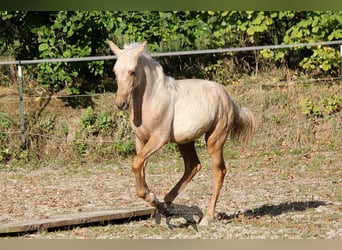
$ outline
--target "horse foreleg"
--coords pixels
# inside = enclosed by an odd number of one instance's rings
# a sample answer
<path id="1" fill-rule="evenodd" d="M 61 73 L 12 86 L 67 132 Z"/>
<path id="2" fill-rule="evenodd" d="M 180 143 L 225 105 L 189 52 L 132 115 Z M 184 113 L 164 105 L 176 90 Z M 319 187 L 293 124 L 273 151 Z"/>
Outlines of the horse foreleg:
<path id="1" fill-rule="evenodd" d="M 183 144 L 184 145 L 178 144 L 178 146 L 179 150 L 183 158 L 185 167 L 184 173 L 182 177 L 172 190 L 165 196 L 164 200 L 167 205 L 170 205 L 180 192 L 182 191 L 195 175 L 201 168 L 200 162 L 197 155 L 194 144 L 194 142 L 189 142 L 191 143 Z"/>
<path id="2" fill-rule="evenodd" d="M 144 144 L 137 139 L 136 142 L 136 147 L 137 153 L 135 157 L 134 157 L 132 169 L 135 175 L 136 185 L 136 193 L 138 197 L 142 198 L 152 206 L 158 207 L 160 203 L 154 193 L 151 192 L 146 182 L 145 175 L 145 166 L 149 157 L 163 146 L 165 142 L 156 136 L 157 137 L 152 137 L 148 140 L 146 144 Z"/>

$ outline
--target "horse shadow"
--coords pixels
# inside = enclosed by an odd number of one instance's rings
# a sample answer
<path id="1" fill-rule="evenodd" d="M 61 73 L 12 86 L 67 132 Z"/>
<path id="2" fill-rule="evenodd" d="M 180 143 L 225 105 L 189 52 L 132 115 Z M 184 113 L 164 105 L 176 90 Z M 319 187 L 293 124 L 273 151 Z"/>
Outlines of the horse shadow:
<path id="1" fill-rule="evenodd" d="M 222 212 L 217 213 L 216 219 L 230 221 L 234 219 L 244 217 L 248 219 L 259 218 L 265 216 L 269 216 L 273 217 L 278 216 L 285 213 L 293 212 L 304 211 L 308 209 L 315 208 L 322 206 L 326 206 L 330 204 L 324 201 L 318 201 L 310 201 L 288 202 L 281 203 L 277 205 L 272 205 L 266 204 L 256 208 L 252 209 L 248 209 L 244 211 L 239 211 L 235 213 L 229 214 Z M 163 208 L 157 209 L 154 217 L 157 224 L 161 224 L 161 216 L 165 216 L 168 227 L 172 229 L 177 227 L 180 228 L 187 227 L 191 226 L 194 230 L 198 231 L 197 225 L 203 217 L 203 213 L 198 206 L 189 206 L 176 204 L 172 204 L 166 208 L 162 206 Z M 184 222 L 176 224 L 170 222 L 173 220 L 179 221 L 180 218 Z"/>
<path id="2" fill-rule="evenodd" d="M 287 202 L 281 203 L 277 205 L 272 205 L 266 204 L 254 209 L 249 209 L 242 212 L 240 211 L 232 214 L 222 213 L 218 213 L 217 219 L 222 220 L 232 220 L 241 217 L 245 217 L 249 219 L 260 218 L 265 216 L 269 216 L 273 217 L 278 216 L 285 213 L 303 211 L 308 210 L 306 209 L 316 208 L 320 206 L 325 206 L 329 203 L 322 201 L 298 201 L 296 202 Z"/>
<path id="3" fill-rule="evenodd" d="M 160 207 L 155 211 L 154 218 L 157 224 L 160 224 L 162 216 L 166 218 L 166 222 L 167 226 L 171 229 L 178 228 L 183 228 L 191 226 L 194 230 L 198 231 L 197 225 L 202 218 L 203 214 L 201 210 L 198 206 L 189 206 L 172 203 L 173 204 L 166 206 L 163 202 Z"/>

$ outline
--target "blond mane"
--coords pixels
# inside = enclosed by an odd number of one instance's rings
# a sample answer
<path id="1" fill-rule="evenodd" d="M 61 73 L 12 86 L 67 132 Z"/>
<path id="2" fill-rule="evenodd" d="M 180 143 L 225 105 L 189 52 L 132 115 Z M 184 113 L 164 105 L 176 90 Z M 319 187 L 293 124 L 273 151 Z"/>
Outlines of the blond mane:
<path id="1" fill-rule="evenodd" d="M 158 74 L 158 79 L 162 79 L 162 83 L 165 85 L 166 89 L 172 90 L 170 89 L 176 89 L 176 83 L 175 85 L 176 80 L 173 77 L 165 75 L 163 68 L 158 61 L 154 60 L 150 53 L 148 53 L 146 49 L 145 49 L 142 55 L 145 59 L 146 63 L 151 64 L 155 67 Z M 134 52 L 134 51 L 142 44 L 137 42 L 135 43 L 125 44 L 124 47 L 125 53 L 129 53 L 130 54 Z"/>

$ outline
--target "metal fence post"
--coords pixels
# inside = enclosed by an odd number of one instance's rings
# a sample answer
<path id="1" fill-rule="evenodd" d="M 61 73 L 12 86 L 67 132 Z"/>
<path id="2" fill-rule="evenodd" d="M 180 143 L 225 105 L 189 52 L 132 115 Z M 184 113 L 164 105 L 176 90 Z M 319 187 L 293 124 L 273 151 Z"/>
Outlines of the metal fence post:
<path id="1" fill-rule="evenodd" d="M 340 71 L 341 77 L 342 79 L 342 44 L 340 44 L 340 48 L 341 62 L 341 66 Z"/>
<path id="2" fill-rule="evenodd" d="M 18 68 L 18 76 L 19 94 L 19 106 L 20 124 L 20 134 L 21 138 L 22 148 L 23 150 L 25 147 L 25 135 L 24 116 L 24 112 L 23 95 L 22 76 L 22 71 L 21 62 L 19 59 Z"/>

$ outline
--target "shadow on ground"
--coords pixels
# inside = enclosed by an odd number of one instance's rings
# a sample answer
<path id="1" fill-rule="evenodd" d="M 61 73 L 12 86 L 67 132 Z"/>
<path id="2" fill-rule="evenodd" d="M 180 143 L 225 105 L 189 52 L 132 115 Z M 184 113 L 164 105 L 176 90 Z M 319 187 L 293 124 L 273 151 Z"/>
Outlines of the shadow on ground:
<path id="1" fill-rule="evenodd" d="M 259 218 L 265 216 L 277 216 L 289 212 L 304 211 L 308 209 L 329 205 L 329 203 L 322 201 L 301 201 L 297 202 L 286 202 L 276 205 L 263 205 L 260 207 L 253 209 L 248 209 L 243 212 L 239 212 L 231 214 L 224 213 L 217 213 L 217 220 L 232 220 L 236 218 L 245 217 L 250 219 L 255 218 Z M 192 226 L 197 232 L 197 225 L 202 218 L 203 214 L 199 207 L 195 206 L 190 206 L 175 204 L 173 204 L 169 207 L 156 210 L 155 219 L 157 224 L 160 224 L 161 220 L 161 216 L 165 216 L 167 225 L 172 229 L 179 227 L 187 227 Z M 176 224 L 170 221 L 176 221 Z M 178 223 L 180 219 L 182 222 Z"/>
<path id="2" fill-rule="evenodd" d="M 260 207 L 254 209 L 250 209 L 243 212 L 238 212 L 233 214 L 219 213 L 217 217 L 218 217 L 219 220 L 230 220 L 244 216 L 247 218 L 259 218 L 265 216 L 277 216 L 289 212 L 304 211 L 311 208 L 316 208 L 320 206 L 324 206 L 328 205 L 328 203 L 323 201 L 301 201 L 299 202 L 286 202 L 276 205 L 263 205 Z"/>
<path id="3" fill-rule="evenodd" d="M 166 223 L 170 229 L 171 229 L 179 227 L 182 227 L 180 228 L 192 226 L 194 230 L 198 231 L 197 226 L 197 225 L 203 216 L 203 214 L 201 210 L 198 206 L 190 206 L 175 204 L 173 204 L 169 205 L 166 209 L 164 204 L 161 205 L 159 209 L 155 211 L 154 217 L 156 221 L 157 225 L 161 223 L 161 218 L 163 215 L 166 219 Z M 172 219 L 173 223 L 171 221 Z M 178 221 L 181 220 L 181 222 Z"/>

